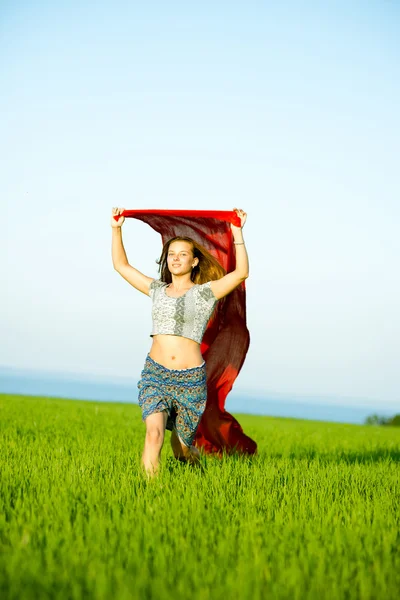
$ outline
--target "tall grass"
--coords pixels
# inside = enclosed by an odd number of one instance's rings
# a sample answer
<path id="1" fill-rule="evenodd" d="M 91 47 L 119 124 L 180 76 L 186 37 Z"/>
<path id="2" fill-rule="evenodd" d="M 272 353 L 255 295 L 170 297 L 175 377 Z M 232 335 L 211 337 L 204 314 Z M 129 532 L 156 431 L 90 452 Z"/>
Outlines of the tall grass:
<path id="1" fill-rule="evenodd" d="M 204 457 L 201 470 L 174 461 L 169 445 L 164 446 L 160 475 L 149 482 L 141 473 L 140 462 L 144 433 L 138 406 L 2 395 L 0 399 L 0 597 L 6 599 L 57 598 L 210 600 L 283 598 L 382 599 L 398 598 L 400 587 L 399 478 L 400 430 L 394 429 L 240 415 L 244 430 L 258 442 L 259 454 L 254 458 L 227 457 L 222 459 Z"/>

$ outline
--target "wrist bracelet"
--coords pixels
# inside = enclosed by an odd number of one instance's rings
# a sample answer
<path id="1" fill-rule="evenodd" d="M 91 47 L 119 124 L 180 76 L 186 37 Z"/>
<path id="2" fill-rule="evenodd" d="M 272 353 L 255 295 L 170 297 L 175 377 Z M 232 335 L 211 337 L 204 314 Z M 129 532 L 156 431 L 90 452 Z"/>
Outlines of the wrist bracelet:
<path id="1" fill-rule="evenodd" d="M 242 242 L 232 242 L 236 245 L 243 245 L 246 243 Z"/>

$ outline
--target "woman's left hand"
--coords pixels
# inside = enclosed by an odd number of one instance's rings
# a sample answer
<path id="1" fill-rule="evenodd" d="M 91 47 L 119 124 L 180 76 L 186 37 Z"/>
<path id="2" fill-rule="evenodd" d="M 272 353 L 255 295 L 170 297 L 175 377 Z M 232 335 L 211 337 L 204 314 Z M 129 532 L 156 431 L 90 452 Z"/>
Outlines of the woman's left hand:
<path id="1" fill-rule="evenodd" d="M 243 228 L 247 218 L 247 213 L 245 212 L 241 209 L 234 208 L 233 210 L 236 212 L 239 217 L 241 221 L 241 223 L 240 227 L 231 224 L 231 228 L 233 233 L 237 231 L 239 231 Z"/>

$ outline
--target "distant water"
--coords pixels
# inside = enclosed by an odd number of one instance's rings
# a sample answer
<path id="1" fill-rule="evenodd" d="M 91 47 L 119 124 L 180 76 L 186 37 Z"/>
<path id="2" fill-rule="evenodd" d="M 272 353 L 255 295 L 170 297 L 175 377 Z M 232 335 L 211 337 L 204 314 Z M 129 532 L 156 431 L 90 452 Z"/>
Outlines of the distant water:
<path id="1" fill-rule="evenodd" d="M 129 403 L 137 403 L 137 384 L 135 380 L 125 380 L 121 381 L 96 377 L 38 372 L 0 367 L 0 393 L 38 396 Z M 264 415 L 360 424 L 364 423 L 367 416 L 374 413 L 384 416 L 392 416 L 394 411 L 382 410 L 378 407 L 334 404 L 318 403 L 314 399 L 310 403 L 294 400 L 288 396 L 275 397 L 266 395 L 257 397 L 251 396 L 245 398 L 236 392 L 232 392 L 227 398 L 226 409 L 232 413 L 244 413 L 258 415 Z"/>

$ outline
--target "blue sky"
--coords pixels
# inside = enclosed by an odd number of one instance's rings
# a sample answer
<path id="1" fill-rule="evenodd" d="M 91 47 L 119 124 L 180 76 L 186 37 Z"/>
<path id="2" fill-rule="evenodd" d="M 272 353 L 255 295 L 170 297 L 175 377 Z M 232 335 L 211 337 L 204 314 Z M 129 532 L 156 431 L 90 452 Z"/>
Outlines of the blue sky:
<path id="1" fill-rule="evenodd" d="M 251 274 L 247 284 L 248 323 L 252 345 L 234 389 L 258 394 L 273 393 L 322 398 L 326 402 L 372 403 L 377 406 L 398 408 L 400 397 L 400 338 L 399 221 L 400 79 L 399 4 L 390 1 L 338 2 L 118 2 L 3 2 L 0 8 L 0 199 L 6 234 L 0 238 L 0 276 L 6 287 L 0 298 L 0 365 L 137 379 L 150 345 L 150 302 L 112 270 L 110 216 L 111 206 L 131 208 L 243 208 L 249 213 L 244 233 L 250 257 Z M 149 275 L 157 276 L 156 263 L 161 244 L 158 235 L 142 223 L 128 219 L 124 226 L 124 241 L 130 263 Z"/>

